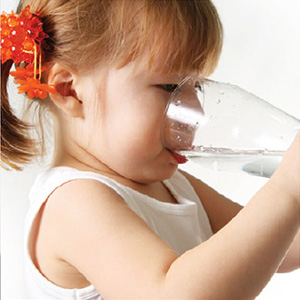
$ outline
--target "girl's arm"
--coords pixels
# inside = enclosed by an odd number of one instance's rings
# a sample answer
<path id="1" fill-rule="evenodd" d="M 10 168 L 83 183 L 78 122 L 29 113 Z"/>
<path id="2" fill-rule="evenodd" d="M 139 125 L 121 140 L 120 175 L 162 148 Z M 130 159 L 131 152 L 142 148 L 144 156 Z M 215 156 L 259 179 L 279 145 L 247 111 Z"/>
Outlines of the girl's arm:
<path id="1" fill-rule="evenodd" d="M 43 224 L 49 231 L 48 236 L 52 243 L 47 246 L 54 249 L 55 257 L 64 262 L 76 267 L 98 290 L 105 299 L 218 299 L 243 300 L 255 298 L 267 283 L 279 266 L 299 229 L 299 212 L 298 179 L 294 180 L 299 174 L 299 167 L 295 162 L 297 148 L 294 143 L 279 169 L 277 175 L 272 178 L 232 220 L 207 241 L 179 256 L 171 248 L 152 232 L 145 222 L 129 209 L 119 196 L 107 187 L 91 180 L 78 180 L 66 184 L 55 192 L 45 207 L 40 229 L 43 233 Z"/>
<path id="2" fill-rule="evenodd" d="M 277 272 L 280 273 L 290 272 L 300 268 L 300 231 L 299 229 L 298 233 L 295 238 L 286 256 L 280 266 Z M 300 212 L 299 214 L 299 223 L 300 221 Z"/>
<path id="3" fill-rule="evenodd" d="M 213 233 L 215 233 L 224 227 L 232 218 L 238 214 L 243 207 L 240 204 L 233 202 L 217 192 L 201 181 L 197 179 L 191 175 L 185 172 L 181 171 L 190 182 L 193 186 L 201 201 L 209 218 Z M 290 272 L 296 269 L 300 268 L 300 229 L 289 250 L 279 268 L 277 272 L 283 273 L 286 272 Z M 300 210 L 299 212 L 299 223 L 300 221 Z"/>

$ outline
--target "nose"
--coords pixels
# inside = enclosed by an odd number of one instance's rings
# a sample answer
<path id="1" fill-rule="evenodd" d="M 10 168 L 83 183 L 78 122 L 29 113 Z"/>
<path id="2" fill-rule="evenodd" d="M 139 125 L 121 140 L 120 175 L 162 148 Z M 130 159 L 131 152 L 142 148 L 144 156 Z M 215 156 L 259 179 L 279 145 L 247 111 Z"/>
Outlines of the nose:
<path id="1" fill-rule="evenodd" d="M 200 123 L 204 116 L 204 112 L 202 107 L 203 91 L 201 88 L 200 81 L 192 77 L 186 77 L 171 96 L 165 114 L 163 133 L 163 143 L 166 148 L 170 150 L 187 150 L 192 147 L 195 133 Z"/>

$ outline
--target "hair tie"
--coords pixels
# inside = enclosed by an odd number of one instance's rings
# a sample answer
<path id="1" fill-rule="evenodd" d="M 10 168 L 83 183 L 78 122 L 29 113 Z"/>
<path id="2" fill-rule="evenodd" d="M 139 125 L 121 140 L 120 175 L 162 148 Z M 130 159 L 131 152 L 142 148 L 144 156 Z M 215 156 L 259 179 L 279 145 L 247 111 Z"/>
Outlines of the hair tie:
<path id="1" fill-rule="evenodd" d="M 50 37 L 42 29 L 43 24 L 39 17 L 39 11 L 33 14 L 30 11 L 30 6 L 28 5 L 19 14 L 15 14 L 12 10 L 11 14 L 6 14 L 4 11 L 1 15 L 1 64 L 4 64 L 8 60 L 12 60 L 16 65 L 23 64 L 23 66 L 16 67 L 16 71 L 11 71 L 10 75 L 14 77 L 16 83 L 21 84 L 18 87 L 18 94 L 27 93 L 27 97 L 30 99 L 35 98 L 45 99 L 49 93 L 55 93 L 55 89 L 54 85 L 42 84 L 41 81 L 42 72 L 48 68 L 42 67 L 42 58 L 43 60 L 42 46 L 44 39 Z"/>

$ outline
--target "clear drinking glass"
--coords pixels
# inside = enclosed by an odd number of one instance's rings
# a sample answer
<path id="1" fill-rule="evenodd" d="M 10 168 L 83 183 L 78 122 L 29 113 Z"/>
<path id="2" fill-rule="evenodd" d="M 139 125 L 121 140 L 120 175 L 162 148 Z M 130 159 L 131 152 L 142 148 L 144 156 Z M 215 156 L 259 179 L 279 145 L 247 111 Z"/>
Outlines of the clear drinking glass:
<path id="1" fill-rule="evenodd" d="M 179 162 L 183 162 L 185 157 L 201 165 L 215 170 L 230 171 L 240 171 L 259 176 L 270 177 L 277 168 L 285 152 L 293 140 L 300 127 L 300 121 L 294 117 L 275 107 L 254 95 L 236 86 L 196 77 L 186 77 L 178 86 L 171 96 L 165 112 L 165 117 L 162 132 L 164 146 L 176 156 Z"/>

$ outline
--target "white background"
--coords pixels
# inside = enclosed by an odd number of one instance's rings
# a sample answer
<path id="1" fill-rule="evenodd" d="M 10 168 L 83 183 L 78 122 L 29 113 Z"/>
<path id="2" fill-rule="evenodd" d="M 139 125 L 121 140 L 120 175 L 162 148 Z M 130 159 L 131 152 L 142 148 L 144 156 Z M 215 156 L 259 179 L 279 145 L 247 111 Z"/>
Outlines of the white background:
<path id="1" fill-rule="evenodd" d="M 225 37 L 223 52 L 217 69 L 211 78 L 216 80 L 235 84 L 257 95 L 300 119 L 300 93 L 299 89 L 300 81 L 300 17 L 300 0 L 214 0 L 224 25 Z M 23 283 L 22 264 L 22 239 L 24 215 L 27 207 L 27 193 L 36 175 L 41 170 L 37 164 L 20 172 L 1 170 L 1 299 L 26 299 Z M 264 179 L 241 174 L 233 174 L 221 172 L 216 173 L 188 163 L 184 168 L 201 178 L 222 193 L 241 204 L 246 204 L 254 193 L 267 181 Z M 268 285 L 257 299 L 262 300 L 300 300 L 300 270 L 287 274 L 276 274 Z M 16 0 L 6 0 L 2 1 L 1 10 L 9 11 L 16 8 Z"/>

